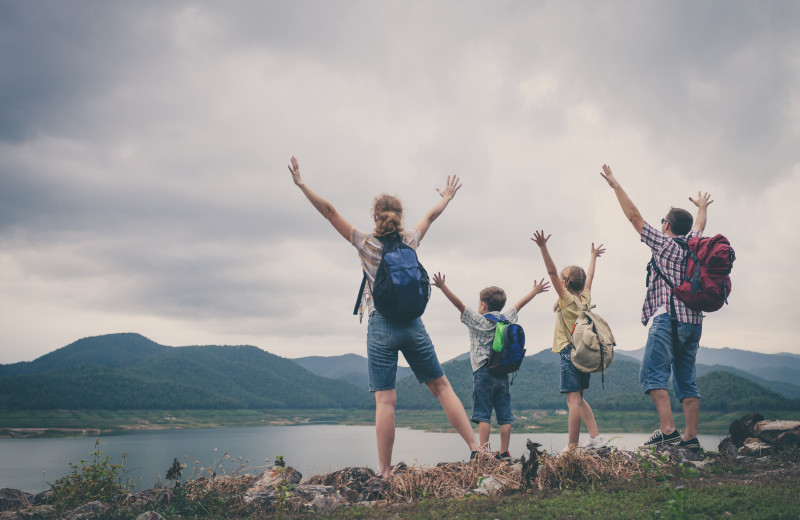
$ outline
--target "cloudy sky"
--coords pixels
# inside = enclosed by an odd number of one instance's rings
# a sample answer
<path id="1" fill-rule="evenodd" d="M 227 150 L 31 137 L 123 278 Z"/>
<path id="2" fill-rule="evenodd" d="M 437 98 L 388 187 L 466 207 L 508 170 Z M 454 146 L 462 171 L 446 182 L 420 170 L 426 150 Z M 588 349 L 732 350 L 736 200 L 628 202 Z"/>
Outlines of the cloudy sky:
<path id="1" fill-rule="evenodd" d="M 293 184 L 286 166 L 292 154 L 298 157 L 305 180 L 354 224 L 369 228 L 371 197 L 384 191 L 400 196 L 409 226 L 435 203 L 449 173 L 461 176 L 463 188 L 423 241 L 419 254 L 429 271 L 445 273 L 452 289 L 472 306 L 484 285 L 501 285 L 513 302 L 546 274 L 532 232 L 544 228 L 556 263 L 587 265 L 591 242 L 604 243 L 608 251 L 598 262 L 593 297 L 624 350 L 643 347 L 647 330 L 639 322 L 648 254 L 598 171 L 607 162 L 649 223 L 657 223 L 671 206 L 695 209 L 687 199 L 702 190 L 713 194 L 706 233 L 728 235 L 737 253 L 730 305 L 706 318 L 701 346 L 800 353 L 796 331 L 798 193 L 800 179 L 800 4 L 792 1 L 558 2 L 486 1 L 396 2 L 0 1 L 0 364 L 31 360 L 86 336 L 135 331 L 165 345 L 251 344 L 285 357 L 365 353 L 366 326 L 350 315 L 361 277 L 356 253 L 311 206 Z M 454 308 L 436 289 L 424 319 L 443 361 L 468 350 L 468 338 Z M 539 295 L 521 315 L 532 352 L 549 346 L 552 337 L 554 292 Z"/>

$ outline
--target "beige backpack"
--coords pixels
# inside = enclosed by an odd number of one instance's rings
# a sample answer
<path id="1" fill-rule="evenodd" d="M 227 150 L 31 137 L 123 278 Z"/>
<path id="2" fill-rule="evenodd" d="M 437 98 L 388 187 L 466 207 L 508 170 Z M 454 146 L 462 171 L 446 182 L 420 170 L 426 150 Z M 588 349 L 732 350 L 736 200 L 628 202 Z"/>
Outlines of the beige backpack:
<path id="1" fill-rule="evenodd" d="M 616 345 L 614 337 L 606 321 L 600 316 L 591 310 L 596 306 L 592 305 L 581 312 L 577 319 L 575 326 L 571 332 L 567 326 L 562 313 L 559 313 L 569 340 L 575 349 L 572 353 L 572 363 L 579 370 L 586 373 L 602 372 L 602 379 L 604 384 L 604 374 L 613 359 L 614 347 Z"/>

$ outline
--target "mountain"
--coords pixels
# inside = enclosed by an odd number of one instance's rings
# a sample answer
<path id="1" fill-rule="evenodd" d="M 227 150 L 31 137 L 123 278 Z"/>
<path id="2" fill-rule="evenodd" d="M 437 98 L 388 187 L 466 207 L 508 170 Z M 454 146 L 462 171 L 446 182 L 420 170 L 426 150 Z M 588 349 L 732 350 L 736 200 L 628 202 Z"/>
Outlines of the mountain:
<path id="1" fill-rule="evenodd" d="M 336 381 L 316 375 L 295 363 L 252 346 L 212 346 L 166 347 L 154 343 L 139 335 L 113 334 L 79 341 L 22 366 L 18 364 L 2 367 L 7 374 L 13 366 L 18 375 L 0 375 L 0 405 L 8 409 L 147 409 L 170 408 L 181 409 L 220 408 L 355 408 L 369 402 L 368 392 L 344 381 Z M 52 366 L 54 358 L 64 360 L 65 367 L 44 371 L 46 367 Z M 90 363 L 77 364 L 90 358 Z"/>
<path id="2" fill-rule="evenodd" d="M 92 365 L 116 368 L 131 366 L 157 354 L 165 352 L 172 348 L 158 344 L 138 334 L 132 333 L 122 333 L 94 337 L 84 338 L 50 353 L 42 356 L 31 362 L 23 362 L 6 365 L 0 365 L 0 376 L 31 374 L 40 374 L 53 370 L 85 365 Z"/>
<path id="3" fill-rule="evenodd" d="M 722 372 L 711 372 L 697 378 L 703 399 L 701 405 L 704 409 L 725 410 L 746 409 L 800 409 L 800 400 L 789 399 L 735 374 Z M 566 408 L 566 398 L 559 393 L 559 358 L 548 349 L 528 357 L 524 361 L 511 387 L 513 409 L 543 409 Z M 593 374 L 590 387 L 584 395 L 593 408 L 600 410 L 652 410 L 652 401 L 640 389 L 638 376 L 640 363 L 633 358 L 624 355 L 616 356 L 606 374 L 604 388 L 599 374 Z M 397 383 L 397 408 L 435 409 L 440 405 L 423 385 L 419 385 L 412 377 Z M 467 409 L 472 407 L 472 374 L 469 360 L 453 360 L 442 365 L 456 393 Z M 680 408 L 679 404 L 673 399 L 673 407 Z M 755 408 L 748 408 L 749 405 L 759 405 Z"/>
<path id="4" fill-rule="evenodd" d="M 712 370 L 730 371 L 760 384 L 767 381 L 770 388 L 786 396 L 797 397 L 798 387 L 796 386 L 800 380 L 800 356 L 786 353 L 776 354 L 766 354 L 743 350 L 728 348 L 718 348 L 700 347 L 697 357 L 698 373 L 701 369 L 700 365 L 710 366 Z M 644 353 L 644 348 L 631 351 L 617 351 L 640 361 Z"/>
<path id="5" fill-rule="evenodd" d="M 367 358 L 354 354 L 347 354 L 338 356 L 313 356 L 291 359 L 296 363 L 317 375 L 332 379 L 347 381 L 361 388 L 368 389 L 368 365 Z M 412 374 L 411 368 L 398 366 L 396 379 L 399 380 Z"/>

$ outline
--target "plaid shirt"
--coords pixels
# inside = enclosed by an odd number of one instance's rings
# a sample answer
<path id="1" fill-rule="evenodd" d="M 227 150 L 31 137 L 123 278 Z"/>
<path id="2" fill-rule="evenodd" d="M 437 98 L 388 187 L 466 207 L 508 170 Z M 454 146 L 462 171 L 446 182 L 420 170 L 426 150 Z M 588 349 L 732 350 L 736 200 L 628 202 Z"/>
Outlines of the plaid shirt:
<path id="1" fill-rule="evenodd" d="M 655 262 L 662 273 L 669 278 L 670 282 L 676 286 L 680 284 L 684 277 L 688 260 L 688 252 L 667 235 L 657 230 L 645 222 L 641 234 L 641 241 L 651 248 Z M 651 317 L 663 306 L 669 313 L 672 290 L 663 278 L 653 272 L 650 276 L 650 281 L 647 291 L 642 311 L 642 322 L 645 326 Z M 701 324 L 703 316 L 701 312 L 696 312 L 689 309 L 679 299 L 675 298 L 675 310 L 679 322 L 695 324 Z M 703 235 L 697 230 L 692 230 L 686 237 L 687 239 Z"/>
<path id="2" fill-rule="evenodd" d="M 469 329 L 470 341 L 470 359 L 473 373 L 482 367 L 488 360 L 492 346 L 496 328 L 496 324 L 477 312 L 466 307 L 461 316 L 461 322 L 465 324 Z M 518 314 L 516 309 L 512 307 L 505 312 L 492 311 L 488 313 L 499 317 L 501 313 L 509 323 L 516 323 L 518 319 Z"/>
<path id="3" fill-rule="evenodd" d="M 350 232 L 350 242 L 358 251 L 363 271 L 367 276 L 367 280 L 359 307 L 359 319 L 363 319 L 364 315 L 369 316 L 374 309 L 371 290 L 374 283 L 378 268 L 383 256 L 383 243 L 372 233 L 353 226 Z M 404 231 L 403 242 L 416 251 L 420 240 L 419 229 L 413 228 Z"/>

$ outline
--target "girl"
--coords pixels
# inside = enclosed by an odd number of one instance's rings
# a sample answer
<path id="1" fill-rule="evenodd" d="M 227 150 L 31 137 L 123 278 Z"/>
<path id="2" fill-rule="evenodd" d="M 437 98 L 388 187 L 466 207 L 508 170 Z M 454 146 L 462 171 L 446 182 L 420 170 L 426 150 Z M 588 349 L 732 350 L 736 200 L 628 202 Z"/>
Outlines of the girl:
<path id="1" fill-rule="evenodd" d="M 298 161 L 292 156 L 289 168 L 294 182 L 317 210 L 330 222 L 338 233 L 358 250 L 362 268 L 368 279 L 361 302 L 361 310 L 368 315 L 367 347 L 370 391 L 374 393 L 376 401 L 376 430 L 380 476 L 389 477 L 391 472 L 391 459 L 395 434 L 396 376 L 398 351 L 402 351 L 419 382 L 425 383 L 433 395 L 438 399 L 450 422 L 473 452 L 479 450 L 473 430 L 462 404 L 453 390 L 440 365 L 430 338 L 420 318 L 401 324 L 388 321 L 375 310 L 370 289 L 374 283 L 377 270 L 382 258 L 383 244 L 379 238 L 399 237 L 406 244 L 415 250 L 435 219 L 443 212 L 460 187 L 458 176 L 448 177 L 445 190 L 436 189 L 441 198 L 414 228 L 405 231 L 402 226 L 402 204 L 397 198 L 384 194 L 373 200 L 373 218 L 375 226 L 373 232 L 366 232 L 352 225 L 336 211 L 333 205 L 309 188 L 302 180 Z"/>
<path id="2" fill-rule="evenodd" d="M 568 420 L 568 445 L 563 451 L 574 449 L 578 446 L 581 420 L 586 424 L 591 438 L 583 447 L 590 449 L 605 447 L 605 442 L 599 433 L 592 410 L 589 405 L 583 398 L 584 390 L 589 387 L 590 374 L 579 371 L 572 363 L 571 354 L 574 347 L 570 342 L 565 326 L 571 331 L 574 327 L 580 313 L 591 306 L 591 287 L 594 275 L 596 259 L 606 251 L 601 243 L 596 249 L 592 243 L 588 274 L 579 266 L 568 266 L 558 273 L 555 264 L 548 251 L 546 244 L 551 235 L 544 236 L 544 231 L 536 231 L 532 239 L 540 248 L 547 271 L 559 298 L 554 308 L 557 313 L 553 345 L 553 351 L 560 354 L 560 392 L 566 394 L 569 413 Z"/>

